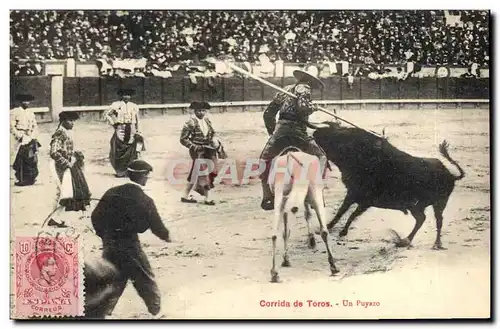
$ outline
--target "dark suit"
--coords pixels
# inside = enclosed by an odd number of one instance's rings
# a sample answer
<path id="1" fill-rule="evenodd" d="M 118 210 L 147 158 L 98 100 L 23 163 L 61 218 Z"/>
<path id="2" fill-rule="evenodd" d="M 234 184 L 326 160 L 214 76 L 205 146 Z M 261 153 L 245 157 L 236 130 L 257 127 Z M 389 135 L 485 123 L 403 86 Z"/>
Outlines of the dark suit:
<path id="1" fill-rule="evenodd" d="M 101 307 L 106 307 L 108 316 L 110 315 L 124 290 L 129 279 L 133 282 L 134 287 L 146 304 L 150 313 L 156 315 L 160 310 L 161 297 L 149 261 L 140 244 L 138 233 L 142 233 L 149 229 L 162 240 L 169 241 L 169 232 L 163 223 L 153 200 L 137 184 L 130 183 L 108 189 L 101 199 L 92 214 L 92 223 L 94 228 L 103 241 L 103 257 L 114 265 L 119 272 L 119 276 L 115 283 L 113 296 Z"/>

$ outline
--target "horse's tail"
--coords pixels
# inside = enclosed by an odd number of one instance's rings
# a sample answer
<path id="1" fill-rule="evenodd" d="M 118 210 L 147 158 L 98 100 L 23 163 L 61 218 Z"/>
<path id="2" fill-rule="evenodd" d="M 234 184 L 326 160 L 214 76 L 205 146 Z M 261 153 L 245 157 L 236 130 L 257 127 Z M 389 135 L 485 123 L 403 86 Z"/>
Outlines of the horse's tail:
<path id="1" fill-rule="evenodd" d="M 287 169 L 290 176 L 290 180 L 291 188 L 286 201 L 284 209 L 285 213 L 291 212 L 292 214 L 296 214 L 300 207 L 304 205 L 304 201 L 307 195 L 309 185 L 305 184 L 300 184 L 298 180 L 294 179 L 298 177 L 293 177 L 293 172 L 290 172 L 290 168 L 293 168 L 293 164 L 295 163 L 303 167 L 304 164 L 291 152 L 287 154 Z"/>

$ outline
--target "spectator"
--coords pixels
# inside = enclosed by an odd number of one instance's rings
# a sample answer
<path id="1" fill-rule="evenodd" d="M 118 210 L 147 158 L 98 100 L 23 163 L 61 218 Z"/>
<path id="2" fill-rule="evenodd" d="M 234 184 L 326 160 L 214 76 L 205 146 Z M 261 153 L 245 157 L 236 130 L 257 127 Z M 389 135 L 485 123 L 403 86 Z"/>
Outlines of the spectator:
<path id="1" fill-rule="evenodd" d="M 467 78 L 474 78 L 476 77 L 473 73 L 472 75 L 472 71 L 470 67 L 466 70 L 468 71 L 460 76 L 460 77 Z"/>
<path id="2" fill-rule="evenodd" d="M 414 62 L 423 65 L 447 64 L 469 66 L 472 60 L 481 67 L 489 67 L 489 12 L 464 10 L 451 13 L 442 11 L 339 11 L 300 12 L 294 11 L 129 11 L 16 11 L 10 13 L 10 33 L 11 57 L 18 56 L 22 59 L 61 59 L 72 58 L 84 61 L 93 61 L 107 57 L 145 59 L 152 65 L 170 64 L 190 59 L 196 62 L 208 56 L 232 57 L 236 60 L 256 62 L 260 52 L 271 58 L 272 53 L 277 53 L 283 61 L 301 63 L 321 61 L 325 55 L 333 57 L 337 61 L 348 61 L 354 64 L 392 64 L 401 65 Z"/>

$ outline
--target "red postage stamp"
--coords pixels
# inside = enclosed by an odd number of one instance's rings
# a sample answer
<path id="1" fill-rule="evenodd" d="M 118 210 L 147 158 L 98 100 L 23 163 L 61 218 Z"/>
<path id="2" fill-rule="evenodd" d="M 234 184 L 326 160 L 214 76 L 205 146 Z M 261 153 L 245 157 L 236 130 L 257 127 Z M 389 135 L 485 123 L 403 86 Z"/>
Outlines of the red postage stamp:
<path id="1" fill-rule="evenodd" d="M 15 310 L 16 318 L 76 316 L 83 315 L 84 294 L 83 289 L 83 256 L 81 252 L 81 242 L 67 237 L 55 236 L 57 237 L 16 237 L 15 258 Z"/>

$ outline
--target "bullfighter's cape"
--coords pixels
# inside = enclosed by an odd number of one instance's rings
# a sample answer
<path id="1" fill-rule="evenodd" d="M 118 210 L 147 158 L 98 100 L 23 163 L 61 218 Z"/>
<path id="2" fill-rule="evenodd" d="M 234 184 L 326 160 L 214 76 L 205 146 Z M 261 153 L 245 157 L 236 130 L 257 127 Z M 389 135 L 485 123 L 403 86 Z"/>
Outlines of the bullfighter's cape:
<path id="1" fill-rule="evenodd" d="M 141 135 L 137 134 L 128 139 L 121 139 L 117 128 L 110 141 L 110 147 L 109 160 L 117 175 L 124 176 L 127 170 L 127 166 L 134 160 L 138 159 L 139 152 L 145 150 L 144 141 Z M 132 141 L 130 144 L 130 139 Z"/>
<path id="2" fill-rule="evenodd" d="M 18 181 L 20 185 L 32 185 L 39 174 L 38 165 L 38 148 L 42 146 L 36 139 L 32 139 L 29 143 L 24 145 L 20 145 L 13 164 L 13 168 L 15 172 L 15 176 Z"/>

